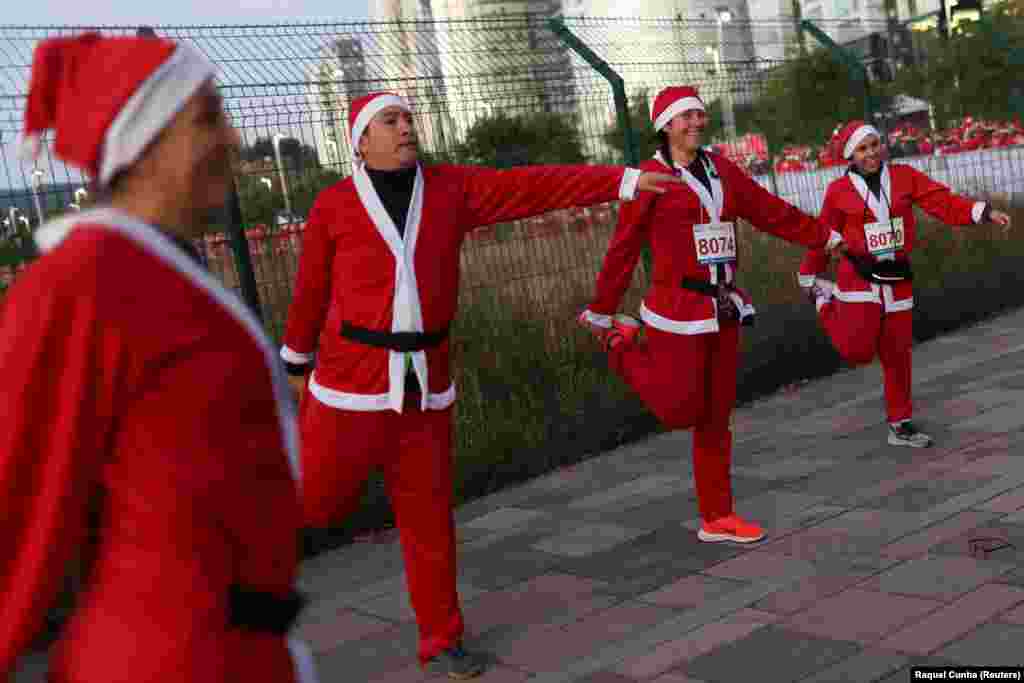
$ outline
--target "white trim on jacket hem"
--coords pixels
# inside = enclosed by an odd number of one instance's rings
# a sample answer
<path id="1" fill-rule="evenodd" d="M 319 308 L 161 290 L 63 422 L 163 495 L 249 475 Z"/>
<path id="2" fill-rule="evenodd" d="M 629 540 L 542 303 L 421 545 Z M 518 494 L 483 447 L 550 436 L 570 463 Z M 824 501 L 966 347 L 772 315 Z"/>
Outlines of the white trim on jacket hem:
<path id="1" fill-rule="evenodd" d="M 656 313 L 647 308 L 645 303 L 641 303 L 640 316 L 645 323 L 656 329 L 671 333 L 689 335 L 718 332 L 719 328 L 717 319 L 713 318 L 691 321 L 680 321 L 667 318 Z"/>
<path id="2" fill-rule="evenodd" d="M 895 300 L 891 285 L 881 285 L 870 282 L 871 290 L 843 291 L 837 287 L 832 291 L 835 299 L 848 303 L 872 303 L 882 305 L 885 312 L 895 312 L 911 310 L 914 302 L 912 296 L 905 299 Z"/>
<path id="3" fill-rule="evenodd" d="M 320 683 L 317 673 L 317 669 L 314 657 L 308 644 L 304 641 L 294 637 L 290 637 L 286 639 L 289 652 L 295 671 L 297 683 Z"/>
<path id="4" fill-rule="evenodd" d="M 612 328 L 612 315 L 595 313 L 587 309 L 583 311 L 583 318 L 588 322 L 597 326 L 605 328 Z"/>
<path id="5" fill-rule="evenodd" d="M 401 413 L 402 405 L 396 409 L 392 407 L 389 393 L 375 394 L 361 394 L 345 392 L 325 387 L 316 381 L 316 375 L 315 370 L 310 378 L 309 387 L 310 391 L 315 398 L 325 405 L 342 410 L 365 412 L 391 410 Z M 422 407 L 429 410 L 442 410 L 448 408 L 454 403 L 456 396 L 456 390 L 453 382 L 444 393 L 428 393 Z"/>

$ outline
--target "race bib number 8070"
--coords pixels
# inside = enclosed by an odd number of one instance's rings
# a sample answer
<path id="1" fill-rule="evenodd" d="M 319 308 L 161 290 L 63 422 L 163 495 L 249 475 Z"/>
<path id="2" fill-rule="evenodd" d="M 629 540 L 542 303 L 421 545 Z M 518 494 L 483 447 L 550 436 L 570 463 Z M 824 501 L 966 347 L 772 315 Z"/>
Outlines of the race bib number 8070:
<path id="1" fill-rule="evenodd" d="M 733 263 L 736 259 L 736 243 L 734 226 L 733 222 L 717 222 L 717 223 L 694 224 L 694 241 L 698 262 L 705 265 L 724 263 Z"/>
<path id="2" fill-rule="evenodd" d="M 877 258 L 885 260 L 894 258 L 895 252 L 904 247 L 905 235 L 902 218 L 895 218 L 890 221 L 871 223 L 864 226 L 865 236 L 868 251 Z"/>

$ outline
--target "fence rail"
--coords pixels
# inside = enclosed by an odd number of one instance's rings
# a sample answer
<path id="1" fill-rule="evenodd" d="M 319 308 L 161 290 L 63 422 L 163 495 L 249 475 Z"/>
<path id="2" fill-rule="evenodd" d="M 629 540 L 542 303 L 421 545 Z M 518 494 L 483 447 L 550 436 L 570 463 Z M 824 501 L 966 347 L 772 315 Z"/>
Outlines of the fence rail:
<path id="1" fill-rule="evenodd" d="M 370 90 L 396 90 L 411 99 L 426 160 L 498 165 L 570 162 L 621 163 L 625 147 L 618 113 L 629 114 L 641 159 L 653 151 L 646 103 L 661 86 L 684 83 L 697 85 L 711 109 L 711 137 L 720 141 L 757 133 L 763 144 L 751 153 L 763 162 L 748 167 L 760 182 L 809 212 L 818 210 L 825 185 L 841 171 L 834 168 L 797 173 L 775 173 L 772 161 L 788 142 L 808 140 L 807 130 L 857 108 L 857 102 L 839 102 L 821 115 L 820 104 L 796 88 L 824 68 L 793 19 L 757 23 L 740 14 L 725 22 L 713 17 L 654 19 L 563 17 L 564 25 L 624 80 L 630 111 L 617 110 L 609 83 L 553 32 L 546 15 L 508 15 L 467 20 L 156 27 L 157 34 L 192 43 L 217 63 L 226 110 L 245 142 L 238 167 L 238 192 L 264 318 L 271 332 L 279 334 L 290 295 L 299 240 L 296 232 L 279 227 L 300 224 L 318 191 L 351 171 L 351 151 L 346 130 L 349 102 Z M 486 289 L 495 291 L 504 304 L 550 317 L 563 316 L 586 300 L 614 223 L 615 207 L 565 213 L 482 230 L 463 251 L 465 305 Z M 77 33 L 90 27 L 0 27 L 0 189 L 0 210 L 18 209 L 8 230 L 66 211 L 85 182 L 81 174 L 46 154 L 34 169 L 18 160 L 15 152 L 27 90 L 32 49 L 41 38 Z M 1019 200 L 1023 191 L 1021 147 L 907 160 L 958 190 Z M 202 244 L 211 266 L 229 286 L 239 287 L 238 267 L 215 236 Z M 866 56 L 904 67 L 893 24 L 879 23 L 865 27 L 884 49 Z M 914 69 L 941 63 L 943 43 L 914 34 L 911 41 Z M 838 42 L 849 42 L 844 25 L 815 22 Z M 109 35 L 133 34 L 137 27 L 91 27 Z M 778 132 L 778 118 L 786 119 L 795 133 Z M 223 225 L 210 228 L 213 235 L 227 231 Z"/>

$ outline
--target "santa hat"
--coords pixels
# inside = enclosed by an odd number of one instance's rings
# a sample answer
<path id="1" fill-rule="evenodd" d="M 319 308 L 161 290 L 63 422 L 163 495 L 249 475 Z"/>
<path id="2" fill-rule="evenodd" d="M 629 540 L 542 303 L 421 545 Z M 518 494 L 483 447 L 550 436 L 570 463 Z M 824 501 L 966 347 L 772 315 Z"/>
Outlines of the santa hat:
<path id="1" fill-rule="evenodd" d="M 357 161 L 361 159 L 359 152 L 359 143 L 363 134 L 374 116 L 385 108 L 395 106 L 400 107 L 403 111 L 412 112 L 411 108 L 407 100 L 399 95 L 389 92 L 373 92 L 352 101 L 349 114 L 349 126 L 353 153 Z"/>
<path id="2" fill-rule="evenodd" d="M 23 153 L 33 159 L 39 155 L 42 134 L 49 129 L 55 130 L 54 151 L 57 157 L 88 174 L 101 187 L 106 186 L 116 173 L 133 164 L 199 88 L 216 73 L 213 64 L 194 48 L 167 40 L 155 38 L 102 37 L 94 32 L 77 36 L 48 39 L 40 42 L 35 50 L 25 116 Z"/>
<path id="3" fill-rule="evenodd" d="M 852 158 L 854 150 L 863 140 L 871 135 L 875 135 L 881 137 L 879 132 L 875 127 L 860 120 L 854 120 L 847 124 L 839 133 L 838 142 L 844 158 L 848 160 Z"/>
<path id="4" fill-rule="evenodd" d="M 705 106 L 699 96 L 696 88 L 689 86 L 671 86 L 663 89 L 655 98 L 651 110 L 651 117 L 656 131 L 660 131 L 678 114 L 693 109 L 705 110 Z"/>

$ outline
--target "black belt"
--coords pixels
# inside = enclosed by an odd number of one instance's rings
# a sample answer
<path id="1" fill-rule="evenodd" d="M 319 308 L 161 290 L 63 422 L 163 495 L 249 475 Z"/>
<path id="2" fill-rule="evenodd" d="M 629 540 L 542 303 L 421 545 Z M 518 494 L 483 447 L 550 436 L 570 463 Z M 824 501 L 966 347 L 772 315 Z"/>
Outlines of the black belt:
<path id="1" fill-rule="evenodd" d="M 410 352 L 419 351 L 438 346 L 448 338 L 450 325 L 439 331 L 429 332 L 384 332 L 355 326 L 345 322 L 342 326 L 341 333 L 342 337 L 370 346 L 379 347 L 401 352 Z"/>
<path id="2" fill-rule="evenodd" d="M 844 249 L 843 254 L 862 278 L 870 282 L 881 284 L 890 284 L 896 282 L 912 280 L 912 272 L 909 260 L 904 259 L 890 260 L 876 260 L 869 257 L 852 254 Z"/>
<path id="3" fill-rule="evenodd" d="M 233 583 L 229 588 L 228 605 L 228 620 L 230 625 L 237 628 L 270 633 L 277 635 L 287 635 L 307 602 L 306 598 L 295 590 L 285 597 L 280 597 L 269 592 L 252 589 Z"/>
<path id="4" fill-rule="evenodd" d="M 681 287 L 708 296 L 717 297 L 719 293 L 719 285 L 713 284 L 707 281 L 687 278 L 683 278 L 681 282 Z"/>

